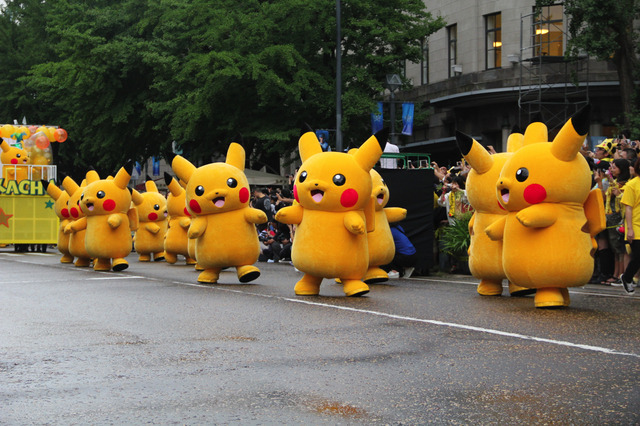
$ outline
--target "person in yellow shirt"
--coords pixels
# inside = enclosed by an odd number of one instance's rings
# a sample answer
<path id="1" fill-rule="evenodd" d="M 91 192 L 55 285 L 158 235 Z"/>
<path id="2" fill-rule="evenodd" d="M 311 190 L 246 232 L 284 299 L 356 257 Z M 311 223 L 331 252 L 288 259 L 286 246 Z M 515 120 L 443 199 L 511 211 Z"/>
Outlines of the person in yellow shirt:
<path id="1" fill-rule="evenodd" d="M 621 202 L 625 210 L 625 223 L 626 239 L 630 245 L 631 251 L 631 259 L 620 279 L 627 294 L 633 294 L 635 290 L 635 284 L 632 277 L 640 270 L 640 158 L 634 164 L 635 177 L 626 183 L 622 197 Z"/>

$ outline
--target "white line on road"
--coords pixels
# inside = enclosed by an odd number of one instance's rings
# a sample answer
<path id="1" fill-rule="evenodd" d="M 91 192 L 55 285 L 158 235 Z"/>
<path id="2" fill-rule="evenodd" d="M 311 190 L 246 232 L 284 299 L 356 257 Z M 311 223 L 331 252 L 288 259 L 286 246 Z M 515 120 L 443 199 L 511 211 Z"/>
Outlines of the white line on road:
<path id="1" fill-rule="evenodd" d="M 242 291 L 199 284 L 188 283 L 177 281 L 173 281 L 173 283 L 183 285 L 205 288 L 219 291 L 223 291 L 281 300 L 290 302 L 353 312 L 384 317 L 393 319 L 448 327 L 461 329 L 520 339 L 540 342 L 598 352 L 608 354 L 634 357 L 640 359 L 640 354 L 622 352 L 603 347 L 575 343 L 559 340 L 550 339 L 491 329 L 467 325 L 398 315 L 375 311 L 335 305 L 298 299 Z"/>

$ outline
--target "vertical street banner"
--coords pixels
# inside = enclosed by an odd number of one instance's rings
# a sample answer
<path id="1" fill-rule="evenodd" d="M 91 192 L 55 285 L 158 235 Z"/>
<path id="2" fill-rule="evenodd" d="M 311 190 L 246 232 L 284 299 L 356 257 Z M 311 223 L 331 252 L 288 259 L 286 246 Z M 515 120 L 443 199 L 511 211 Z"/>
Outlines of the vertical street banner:
<path id="1" fill-rule="evenodd" d="M 403 124 L 402 135 L 412 135 L 413 127 L 414 107 L 414 103 L 402 103 L 402 118 Z"/>
<path id="2" fill-rule="evenodd" d="M 382 130 L 383 126 L 383 104 L 382 102 L 378 102 L 377 108 L 377 112 L 375 112 L 371 113 L 372 133 L 373 134 L 377 133 L 378 131 Z"/>
<path id="3" fill-rule="evenodd" d="M 154 156 L 152 158 L 152 168 L 153 176 L 159 176 L 160 174 L 160 163 L 159 158 L 158 158 Z"/>

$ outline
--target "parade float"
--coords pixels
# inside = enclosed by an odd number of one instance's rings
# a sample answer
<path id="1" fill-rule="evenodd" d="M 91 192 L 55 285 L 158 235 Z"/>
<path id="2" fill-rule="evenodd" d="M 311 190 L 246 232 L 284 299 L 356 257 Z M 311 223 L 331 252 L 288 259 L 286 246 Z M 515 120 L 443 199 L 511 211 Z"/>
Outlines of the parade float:
<path id="1" fill-rule="evenodd" d="M 51 126 L 17 125 L 6 124 L 0 126 L 1 145 L 0 162 L 0 245 L 13 244 L 17 251 L 22 251 L 32 244 L 38 244 L 45 248 L 49 244 L 57 244 L 59 221 L 54 209 L 54 202 L 47 193 L 42 181 L 56 180 L 57 168 L 53 162 L 52 143 L 64 143 L 67 138 L 67 132 L 62 128 Z"/>

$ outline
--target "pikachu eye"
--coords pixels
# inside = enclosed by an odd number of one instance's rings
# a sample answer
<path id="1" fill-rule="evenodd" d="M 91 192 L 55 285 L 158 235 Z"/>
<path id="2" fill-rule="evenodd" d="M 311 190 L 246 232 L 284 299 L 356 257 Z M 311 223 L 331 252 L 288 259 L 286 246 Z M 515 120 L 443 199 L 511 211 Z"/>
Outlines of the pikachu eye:
<path id="1" fill-rule="evenodd" d="M 228 187 L 233 188 L 235 188 L 238 184 L 237 180 L 233 178 L 229 178 L 227 181 L 227 183 Z"/>
<path id="2" fill-rule="evenodd" d="M 346 180 L 345 176 L 341 174 L 337 174 L 333 176 L 333 181 L 336 186 L 342 186 L 345 184 Z"/>
<path id="3" fill-rule="evenodd" d="M 98 191 L 96 195 L 97 197 L 97 198 L 101 199 L 105 197 L 106 195 L 104 191 Z"/>
<path id="4" fill-rule="evenodd" d="M 195 194 L 198 196 L 202 196 L 203 195 L 205 191 L 203 186 L 197 186 L 195 190 Z"/>
<path id="5" fill-rule="evenodd" d="M 19 153 L 17 153 L 16 156 L 16 158 L 21 158 L 21 154 Z"/>
<path id="6" fill-rule="evenodd" d="M 529 172 L 527 168 L 521 168 L 516 171 L 516 180 L 520 182 L 523 182 L 528 179 L 529 175 Z"/>
<path id="7" fill-rule="evenodd" d="M 302 171 L 298 179 L 300 183 L 302 183 L 306 180 L 307 176 L 307 172 L 306 171 Z"/>
<path id="8" fill-rule="evenodd" d="M 159 210 L 160 208 L 161 207 L 157 204 L 156 204 L 153 206 L 154 210 Z"/>

